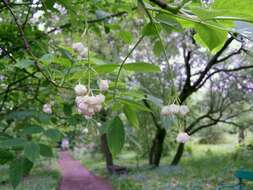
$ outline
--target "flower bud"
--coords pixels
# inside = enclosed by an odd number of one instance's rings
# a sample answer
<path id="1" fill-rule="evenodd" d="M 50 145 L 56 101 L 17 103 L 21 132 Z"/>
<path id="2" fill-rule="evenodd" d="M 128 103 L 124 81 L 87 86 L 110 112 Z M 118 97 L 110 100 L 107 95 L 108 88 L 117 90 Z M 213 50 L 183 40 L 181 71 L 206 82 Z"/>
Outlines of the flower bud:
<path id="1" fill-rule="evenodd" d="M 185 143 L 190 140 L 190 136 L 186 133 L 184 132 L 182 132 L 178 134 L 176 140 L 177 142 L 181 143 Z"/>
<path id="2" fill-rule="evenodd" d="M 88 91 L 86 87 L 87 86 L 81 85 L 83 84 L 79 84 L 77 85 L 76 85 L 74 89 L 77 96 L 82 96 L 86 95 Z"/>
<path id="3" fill-rule="evenodd" d="M 109 87 L 109 81 L 107 80 L 100 80 L 99 85 L 100 92 L 101 91 L 107 91 Z"/>

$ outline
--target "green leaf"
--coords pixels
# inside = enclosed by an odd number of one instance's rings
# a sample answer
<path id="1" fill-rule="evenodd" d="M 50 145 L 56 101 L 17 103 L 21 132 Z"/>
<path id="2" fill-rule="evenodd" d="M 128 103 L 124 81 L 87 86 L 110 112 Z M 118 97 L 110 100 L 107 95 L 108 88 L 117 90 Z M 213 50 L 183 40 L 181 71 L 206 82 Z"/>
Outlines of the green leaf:
<path id="1" fill-rule="evenodd" d="M 16 188 L 20 182 L 22 178 L 23 174 L 23 160 L 19 158 L 20 159 L 17 159 L 11 162 L 10 166 L 9 167 L 9 175 L 10 181 L 14 189 L 16 189 Z"/>
<path id="2" fill-rule="evenodd" d="M 34 110 L 28 110 L 24 111 L 14 111 L 8 114 L 7 117 L 9 119 L 22 120 L 32 117 L 40 121 L 41 122 L 48 122 L 50 118 L 51 117 L 47 114 L 43 112 L 41 112 Z"/>
<path id="3" fill-rule="evenodd" d="M 24 148 L 24 154 L 26 158 L 30 160 L 30 161 L 34 163 L 39 157 L 40 153 L 40 146 L 37 144 L 33 142 L 30 142 L 26 143 L 26 144 Z"/>
<path id="4" fill-rule="evenodd" d="M 114 71 L 115 69 L 119 67 L 119 65 L 115 64 L 103 64 L 105 65 L 100 65 L 94 66 L 94 70 L 95 69 L 97 73 L 102 74 L 110 73 Z"/>
<path id="5" fill-rule="evenodd" d="M 33 163 L 27 159 L 22 157 L 23 158 L 18 158 L 12 161 L 9 166 L 9 175 L 10 181 L 14 189 L 17 187 L 21 180 L 23 175 L 28 175 L 31 170 L 33 166 Z"/>
<path id="6" fill-rule="evenodd" d="M 26 176 L 29 174 L 34 164 L 32 163 L 34 162 L 32 162 L 26 158 L 24 158 L 22 159 L 23 163 L 22 162 L 23 166 L 23 175 Z"/>
<path id="7" fill-rule="evenodd" d="M 112 119 L 109 123 L 107 127 L 107 137 L 108 145 L 113 156 L 117 155 L 121 150 L 123 147 L 125 140 L 125 133 L 123 124 L 121 120 L 117 115 L 116 117 Z"/>
<path id="8" fill-rule="evenodd" d="M 125 105 L 123 109 L 124 112 L 130 124 L 134 127 L 138 127 L 139 125 L 139 123 L 137 115 L 135 110 L 130 107 L 132 106 L 126 105 Z"/>
<path id="9" fill-rule="evenodd" d="M 161 30 L 161 28 L 159 24 L 155 23 L 147 23 L 149 24 L 145 25 L 142 31 L 142 34 L 145 36 L 151 36 L 158 35 L 158 34 Z"/>
<path id="10" fill-rule="evenodd" d="M 158 66 L 151 64 L 143 62 L 137 62 L 133 63 L 129 63 L 124 65 L 124 69 L 129 71 L 142 72 L 160 72 L 160 70 L 159 66 Z"/>
<path id="11" fill-rule="evenodd" d="M 70 60 L 66 58 L 62 57 L 54 57 L 53 63 L 56 64 L 63 66 L 68 68 L 71 67 L 72 64 Z"/>
<path id="12" fill-rule="evenodd" d="M 45 135 L 51 139 L 56 142 L 61 140 L 61 133 L 56 129 L 48 129 L 45 133 Z"/>
<path id="13" fill-rule="evenodd" d="M 130 44 L 132 41 L 132 33 L 127 31 L 120 31 L 118 34 L 118 35 L 126 44 Z"/>
<path id="14" fill-rule="evenodd" d="M 195 29 L 197 33 L 194 37 L 197 42 L 202 43 L 207 47 L 208 47 L 210 51 L 213 51 L 215 48 L 217 52 L 218 50 L 218 48 L 222 46 L 225 42 L 227 38 L 227 32 L 220 30 L 215 29 L 202 24 L 195 24 Z"/>
<path id="15" fill-rule="evenodd" d="M 52 148 L 44 144 L 39 144 L 40 148 L 40 155 L 46 157 L 53 157 L 53 153 Z"/>
<path id="16" fill-rule="evenodd" d="M 21 69 L 25 69 L 31 66 L 32 65 L 34 65 L 34 61 L 26 59 L 21 59 L 23 60 L 18 60 L 16 64 L 14 65 L 17 67 Z"/>
<path id="17" fill-rule="evenodd" d="M 153 103 L 160 108 L 162 108 L 163 104 L 163 100 L 154 96 L 150 95 L 147 95 L 147 100 L 151 101 Z"/>
<path id="18" fill-rule="evenodd" d="M 159 57 L 161 54 L 163 50 L 163 45 L 159 39 L 158 42 L 157 40 L 153 47 L 153 51 L 156 56 Z"/>
<path id="19" fill-rule="evenodd" d="M 62 56 L 63 56 L 72 62 L 73 62 L 73 58 L 71 53 L 71 49 L 67 47 L 59 47 L 58 51 L 59 50 L 61 52 Z"/>
<path id="20" fill-rule="evenodd" d="M 70 115 L 72 114 L 72 104 L 64 103 L 63 106 L 63 110 L 64 114 L 69 116 Z"/>
<path id="21" fill-rule="evenodd" d="M 216 16 L 231 16 L 240 17 L 248 19 L 253 20 L 253 4 L 252 0 L 239 0 L 241 1 L 235 0 L 230 0 L 229 3 L 225 0 L 217 0 L 219 1 L 214 1 L 211 8 L 214 10 Z"/>
<path id="22" fill-rule="evenodd" d="M 28 126 L 24 128 L 23 129 L 21 133 L 23 135 L 28 135 L 40 133 L 44 131 L 45 130 L 41 127 L 37 125 L 30 125 L 32 126 Z"/>
<path id="23" fill-rule="evenodd" d="M 52 54 L 46 54 L 42 56 L 39 60 L 45 64 L 46 65 L 47 65 L 53 62 L 54 58 L 54 55 Z"/>
<path id="24" fill-rule="evenodd" d="M 9 151 L 0 149 L 0 165 L 2 165 L 10 161 L 14 158 L 14 154 Z"/>
<path id="25" fill-rule="evenodd" d="M 176 19 L 174 19 L 171 15 L 163 13 L 159 13 L 156 17 L 156 19 L 167 32 L 172 32 L 170 31 L 175 30 L 179 32 L 182 31 L 182 26 L 178 23 Z"/>
<path id="26" fill-rule="evenodd" d="M 150 109 L 149 109 L 145 106 L 144 105 L 129 99 L 120 98 L 117 100 L 120 100 L 118 101 L 124 105 L 130 106 L 132 109 L 142 111 L 150 112 Z"/>
<path id="27" fill-rule="evenodd" d="M 15 139 L 11 139 L 0 141 L 0 145 L 1 149 L 5 149 L 18 148 L 22 148 L 25 144 L 27 141 L 23 139 L 19 138 L 13 138 Z"/>

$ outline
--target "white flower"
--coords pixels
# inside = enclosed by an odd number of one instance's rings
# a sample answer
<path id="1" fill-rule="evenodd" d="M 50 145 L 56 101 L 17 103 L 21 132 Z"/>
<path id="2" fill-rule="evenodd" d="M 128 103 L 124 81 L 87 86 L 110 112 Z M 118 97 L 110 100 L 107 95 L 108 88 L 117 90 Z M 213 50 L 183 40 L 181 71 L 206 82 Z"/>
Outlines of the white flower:
<path id="1" fill-rule="evenodd" d="M 163 106 L 161 111 L 161 115 L 166 115 L 164 116 L 169 115 L 169 111 L 170 112 L 169 106 Z"/>
<path id="2" fill-rule="evenodd" d="M 88 106 L 86 103 L 82 102 L 79 104 L 78 103 L 78 107 L 77 105 L 78 109 L 83 110 L 85 110 L 89 107 Z"/>
<path id="3" fill-rule="evenodd" d="M 88 48 L 84 46 L 81 42 L 77 42 L 77 43 L 72 44 L 72 48 L 73 48 L 75 52 L 77 52 L 80 57 L 82 58 L 87 57 L 88 52 Z"/>
<path id="4" fill-rule="evenodd" d="M 102 107 L 102 103 L 104 102 L 105 98 L 106 97 L 102 94 L 98 94 L 100 95 L 92 96 L 87 96 L 89 95 L 81 96 L 77 96 L 75 100 L 76 101 L 77 109 L 78 113 L 82 114 L 86 119 L 91 119 L 93 115 L 97 112 L 101 111 Z"/>
<path id="5" fill-rule="evenodd" d="M 180 106 L 179 113 L 183 116 L 184 116 L 189 112 L 189 108 L 185 105 L 181 105 L 183 106 Z"/>
<path id="6" fill-rule="evenodd" d="M 170 106 L 169 104 L 169 109 L 172 114 L 176 114 L 179 113 L 180 107 L 180 106 L 175 104 L 171 104 Z"/>
<path id="7" fill-rule="evenodd" d="M 102 94 L 100 94 L 96 96 L 98 103 L 103 103 L 105 100 L 105 96 Z"/>
<path id="8" fill-rule="evenodd" d="M 76 42 L 78 43 L 74 43 L 73 42 L 72 47 L 76 52 L 81 52 L 83 50 L 84 46 L 81 42 Z"/>
<path id="9" fill-rule="evenodd" d="M 180 143 L 185 143 L 190 140 L 190 136 L 186 133 L 184 132 L 182 132 L 178 134 L 176 138 L 176 141 Z"/>
<path id="10" fill-rule="evenodd" d="M 0 75 L 0 81 L 1 81 L 5 80 L 5 76 L 4 75 Z"/>
<path id="11" fill-rule="evenodd" d="M 180 106 L 175 104 L 170 104 L 172 105 L 163 106 L 161 111 L 161 115 L 168 116 L 175 114 L 177 114 L 179 112 L 180 108 Z"/>
<path id="12" fill-rule="evenodd" d="M 101 111 L 102 107 L 102 105 L 100 104 L 98 105 L 96 105 L 95 110 L 96 111 L 98 112 Z"/>
<path id="13" fill-rule="evenodd" d="M 90 96 L 88 100 L 88 104 L 89 104 L 93 105 L 98 103 L 98 101 L 96 97 L 94 96 Z"/>
<path id="14" fill-rule="evenodd" d="M 54 3 L 53 8 L 54 8 L 60 12 L 62 14 L 67 14 L 67 12 L 66 8 L 57 3 Z"/>
<path id="15" fill-rule="evenodd" d="M 107 80 L 100 80 L 99 85 L 99 87 L 100 91 L 104 91 L 108 90 L 109 86 L 109 81 Z"/>
<path id="16" fill-rule="evenodd" d="M 50 114 L 52 113 L 52 111 L 51 104 L 44 104 L 43 107 L 43 112 Z"/>
<path id="17" fill-rule="evenodd" d="M 84 133 L 88 133 L 89 132 L 88 128 L 84 128 L 83 131 Z"/>
<path id="18" fill-rule="evenodd" d="M 83 84 L 80 84 L 76 85 L 74 89 L 77 96 L 82 96 L 86 95 L 86 94 L 88 91 L 86 87 L 87 86 L 81 85 Z"/>

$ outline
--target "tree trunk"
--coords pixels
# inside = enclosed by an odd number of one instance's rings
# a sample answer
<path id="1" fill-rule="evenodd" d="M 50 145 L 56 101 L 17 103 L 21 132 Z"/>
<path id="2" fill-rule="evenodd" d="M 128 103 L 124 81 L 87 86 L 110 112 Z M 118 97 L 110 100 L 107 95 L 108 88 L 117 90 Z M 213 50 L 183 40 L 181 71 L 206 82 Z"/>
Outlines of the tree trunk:
<path id="1" fill-rule="evenodd" d="M 240 144 L 244 142 L 245 138 L 245 129 L 242 127 L 239 128 L 238 141 L 239 145 Z"/>
<path id="2" fill-rule="evenodd" d="M 162 155 L 163 149 L 163 145 L 165 138 L 166 134 L 166 130 L 163 128 L 157 128 L 155 138 L 153 140 L 151 149 L 149 155 L 149 164 L 157 167 L 159 166 L 161 157 Z"/>
<path id="3" fill-rule="evenodd" d="M 113 165 L 113 158 L 108 146 L 106 134 L 102 134 L 100 138 L 101 138 L 101 149 L 104 155 L 106 163 L 106 167 L 108 171 L 110 171 Z"/>
<path id="4" fill-rule="evenodd" d="M 178 146 L 177 151 L 174 157 L 172 163 L 171 161 L 171 165 L 177 165 L 180 161 L 184 151 L 184 143 L 180 143 Z"/>

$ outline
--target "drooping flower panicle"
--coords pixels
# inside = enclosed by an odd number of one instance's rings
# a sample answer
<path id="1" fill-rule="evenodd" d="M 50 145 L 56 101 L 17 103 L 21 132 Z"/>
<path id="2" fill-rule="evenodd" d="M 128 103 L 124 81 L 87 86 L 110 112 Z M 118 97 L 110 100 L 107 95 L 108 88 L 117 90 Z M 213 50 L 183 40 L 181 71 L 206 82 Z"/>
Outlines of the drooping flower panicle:
<path id="1" fill-rule="evenodd" d="M 184 116 L 189 112 L 189 108 L 185 105 L 180 105 L 182 106 L 174 104 L 169 104 L 171 105 L 163 106 L 161 110 L 161 115 L 168 116 L 175 115 L 173 114 L 178 114 L 182 116 Z"/>
<path id="2" fill-rule="evenodd" d="M 92 96 L 94 95 L 89 96 L 87 93 L 88 92 L 87 87 L 81 84 L 79 84 L 74 87 L 77 96 L 76 99 L 77 111 L 81 114 L 87 119 L 91 119 L 93 115 L 97 112 L 101 111 L 103 102 L 105 101 L 105 96 L 102 94 L 96 95 Z"/>

